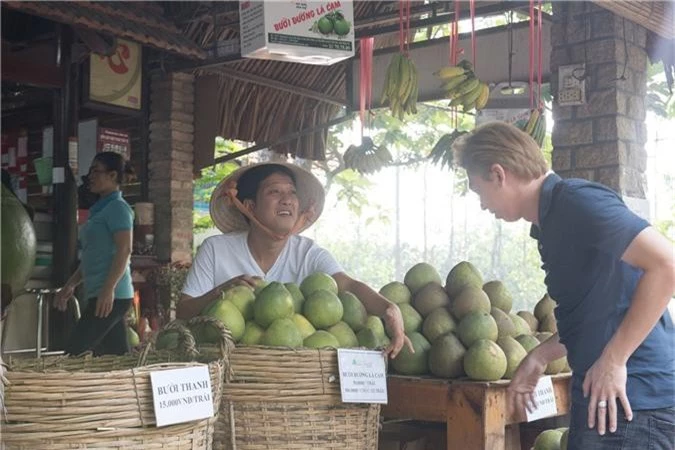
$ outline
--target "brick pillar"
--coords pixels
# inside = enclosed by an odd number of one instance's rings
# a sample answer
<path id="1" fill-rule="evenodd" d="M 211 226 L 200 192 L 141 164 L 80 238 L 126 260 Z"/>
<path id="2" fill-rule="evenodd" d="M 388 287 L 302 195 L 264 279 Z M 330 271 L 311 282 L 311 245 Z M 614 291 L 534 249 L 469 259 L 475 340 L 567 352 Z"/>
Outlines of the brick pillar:
<path id="1" fill-rule="evenodd" d="M 645 103 L 647 76 L 646 29 L 590 2 L 553 2 L 552 51 L 551 58 L 552 92 L 558 93 L 558 68 L 563 65 L 585 63 L 586 104 L 577 106 L 561 106 L 554 101 L 553 114 L 555 122 L 553 133 L 553 169 L 562 176 L 589 179 L 603 184 L 615 190 L 626 199 L 643 199 L 640 208 L 646 207 L 645 188 L 646 153 L 644 146 L 646 140 Z"/>
<path id="2" fill-rule="evenodd" d="M 180 73 L 167 75 L 154 75 L 151 81 L 149 168 L 149 196 L 155 207 L 155 248 L 158 259 L 173 262 L 190 262 L 192 257 L 193 178 L 194 92 L 194 76 Z"/>

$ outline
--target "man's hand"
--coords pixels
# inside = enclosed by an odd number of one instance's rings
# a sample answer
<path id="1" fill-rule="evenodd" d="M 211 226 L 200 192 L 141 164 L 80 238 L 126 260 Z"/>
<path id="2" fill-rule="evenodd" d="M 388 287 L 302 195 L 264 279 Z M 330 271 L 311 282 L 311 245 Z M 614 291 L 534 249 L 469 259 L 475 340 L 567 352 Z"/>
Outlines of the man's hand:
<path id="1" fill-rule="evenodd" d="M 114 295 L 112 290 L 103 289 L 99 294 L 97 300 L 95 312 L 95 316 L 100 318 L 104 318 L 108 316 L 111 312 L 113 307 Z"/>
<path id="2" fill-rule="evenodd" d="M 233 287 L 238 286 L 246 286 L 251 288 L 255 290 L 260 283 L 263 279 L 261 277 L 248 275 L 240 275 L 225 282 L 217 287 L 221 293 Z"/>
<path id="3" fill-rule="evenodd" d="M 525 410 L 530 411 L 536 406 L 534 399 L 534 390 L 539 380 L 546 368 L 546 363 L 534 352 L 527 355 L 520 364 L 513 377 L 507 390 L 507 403 L 510 414 L 523 414 Z"/>
<path id="4" fill-rule="evenodd" d="M 73 296 L 74 292 L 74 288 L 67 284 L 56 293 L 54 298 L 53 305 L 57 310 L 62 311 L 66 311 L 67 307 L 68 300 Z"/>
<path id="5" fill-rule="evenodd" d="M 408 337 L 405 335 L 402 316 L 399 307 L 393 303 L 387 308 L 383 317 L 386 328 L 392 333 L 390 345 L 383 352 L 389 357 L 394 358 L 398 355 L 404 345 L 406 345 L 413 354 L 414 352 L 414 348 Z"/>
<path id="6" fill-rule="evenodd" d="M 609 357 L 603 354 L 591 367 L 586 373 L 583 385 L 584 397 L 589 398 L 588 413 L 588 424 L 589 428 L 595 427 L 597 417 L 597 430 L 600 435 L 605 435 L 608 423 L 610 432 L 615 432 L 617 425 L 617 399 L 621 402 L 627 421 L 632 420 L 632 410 L 626 394 L 627 370 L 626 365 L 612 361 Z"/>

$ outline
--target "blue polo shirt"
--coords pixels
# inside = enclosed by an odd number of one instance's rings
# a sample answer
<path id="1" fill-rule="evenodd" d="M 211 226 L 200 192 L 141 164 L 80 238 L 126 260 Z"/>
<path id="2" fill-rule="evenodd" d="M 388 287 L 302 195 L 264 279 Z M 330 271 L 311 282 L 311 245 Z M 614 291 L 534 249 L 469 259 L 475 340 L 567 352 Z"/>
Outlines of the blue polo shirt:
<path id="1" fill-rule="evenodd" d="M 89 211 L 89 218 L 81 230 L 80 235 L 81 259 L 81 268 L 83 276 L 85 295 L 87 299 L 97 297 L 107 278 L 116 250 L 114 235 L 117 231 L 132 230 L 133 224 L 133 210 L 122 197 L 118 190 L 96 201 Z M 114 298 L 119 299 L 133 298 L 133 289 L 129 265 L 128 263 L 125 272 L 115 287 Z"/>
<path id="2" fill-rule="evenodd" d="M 542 185 L 539 202 L 539 226 L 532 225 L 531 236 L 538 240 L 548 293 L 558 303 L 555 312 L 560 340 L 568 350 L 568 360 L 573 372 L 572 402 L 586 405 L 582 389 L 585 373 L 597 359 L 623 319 L 629 307 L 642 271 L 620 259 L 633 239 L 650 224 L 630 211 L 616 193 L 602 185 L 579 179 L 562 179 L 556 174 L 549 174 Z M 666 311 L 651 332 L 627 362 L 627 395 L 633 409 L 641 410 L 675 406 L 675 332 L 670 314 Z"/>

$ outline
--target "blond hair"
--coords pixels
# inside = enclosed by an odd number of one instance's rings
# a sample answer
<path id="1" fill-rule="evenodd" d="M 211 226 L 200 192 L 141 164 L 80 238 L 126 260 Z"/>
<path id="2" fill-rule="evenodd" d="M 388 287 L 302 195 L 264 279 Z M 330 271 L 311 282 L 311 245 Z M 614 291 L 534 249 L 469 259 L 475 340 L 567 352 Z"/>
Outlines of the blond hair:
<path id="1" fill-rule="evenodd" d="M 493 164 L 498 164 L 507 169 L 517 177 L 527 181 L 538 178 L 547 172 L 547 164 L 539 147 L 530 135 L 510 124 L 503 122 L 490 122 L 479 127 L 458 139 L 453 145 L 455 163 L 470 173 L 477 173 L 487 178 Z"/>

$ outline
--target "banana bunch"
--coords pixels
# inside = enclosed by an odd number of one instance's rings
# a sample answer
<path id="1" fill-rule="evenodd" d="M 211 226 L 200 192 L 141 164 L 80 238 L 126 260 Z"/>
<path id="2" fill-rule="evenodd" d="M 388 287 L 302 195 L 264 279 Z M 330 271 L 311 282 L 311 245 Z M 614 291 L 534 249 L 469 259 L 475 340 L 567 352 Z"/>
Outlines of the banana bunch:
<path id="1" fill-rule="evenodd" d="M 464 131 L 460 131 L 456 129 L 450 134 L 444 134 L 434 146 L 428 156 L 432 161 L 433 164 L 440 164 L 442 168 L 446 167 L 451 168 L 453 165 L 453 155 L 452 146 L 456 139 L 468 132 Z"/>
<path id="2" fill-rule="evenodd" d="M 473 109 L 480 110 L 486 106 L 490 92 L 488 84 L 479 80 L 474 74 L 472 65 L 468 60 L 463 60 L 455 66 L 447 66 L 433 73 L 441 80 L 441 89 L 446 92 L 446 97 L 452 99 L 448 106 L 462 106 L 463 112 L 467 112 Z"/>
<path id="3" fill-rule="evenodd" d="M 533 109 L 530 113 L 529 119 L 521 119 L 515 122 L 514 125 L 531 136 L 541 148 L 543 145 L 546 134 L 546 119 L 539 109 Z"/>
<path id="4" fill-rule="evenodd" d="M 362 140 L 362 144 L 358 146 L 350 145 L 345 152 L 343 156 L 344 161 L 347 168 L 357 171 L 362 174 L 368 174 L 377 172 L 382 168 L 390 164 L 393 160 L 391 153 L 383 146 L 376 146 L 370 137 L 365 136 Z"/>
<path id="5" fill-rule="evenodd" d="M 403 120 L 406 114 L 416 114 L 417 110 L 416 106 L 418 95 L 418 72 L 412 60 L 402 53 L 397 53 L 392 59 L 387 69 L 381 100 L 382 106 L 388 102 L 393 116 Z"/>

